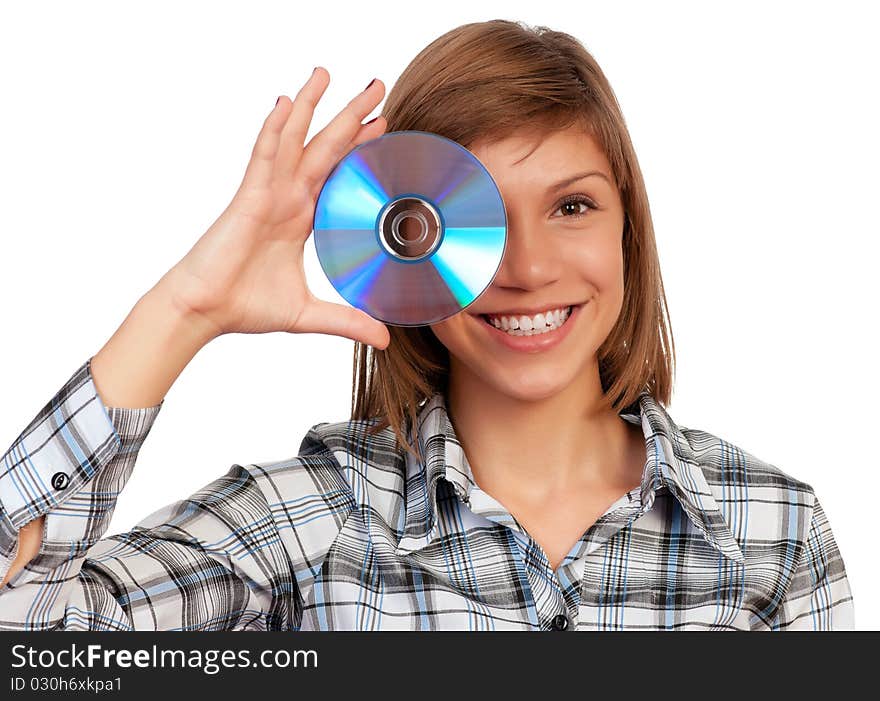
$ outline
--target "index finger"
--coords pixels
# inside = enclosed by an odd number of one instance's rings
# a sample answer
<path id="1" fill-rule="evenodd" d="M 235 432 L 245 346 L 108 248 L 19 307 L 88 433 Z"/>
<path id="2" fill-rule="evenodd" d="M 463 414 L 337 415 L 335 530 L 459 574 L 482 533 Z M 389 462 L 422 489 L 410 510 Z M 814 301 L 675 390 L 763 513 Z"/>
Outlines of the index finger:
<path id="1" fill-rule="evenodd" d="M 327 82 L 316 67 L 309 79 L 298 92 L 291 109 L 286 97 L 282 95 L 278 99 L 275 106 L 266 119 L 255 143 L 243 180 L 243 185 L 266 187 L 278 171 L 278 164 L 292 158 L 297 159 L 315 107 L 327 86 Z M 300 132 L 302 134 L 298 148 L 291 143 Z"/>
<path id="2" fill-rule="evenodd" d="M 304 180 L 310 192 L 316 193 L 326 179 L 329 172 L 345 153 L 356 135 L 362 126 L 361 121 L 381 102 L 385 92 L 385 87 L 381 80 L 375 78 L 366 89 L 353 98 L 343 110 L 319 132 L 314 136 L 304 150 L 296 174 Z"/>
<path id="3" fill-rule="evenodd" d="M 279 147 L 275 162 L 276 166 L 276 174 L 292 175 L 296 169 L 301 157 L 304 142 L 313 117 L 316 106 L 326 90 L 330 80 L 329 72 L 321 66 L 317 66 L 310 77 L 297 94 L 293 102 L 293 108 L 281 132 Z"/>

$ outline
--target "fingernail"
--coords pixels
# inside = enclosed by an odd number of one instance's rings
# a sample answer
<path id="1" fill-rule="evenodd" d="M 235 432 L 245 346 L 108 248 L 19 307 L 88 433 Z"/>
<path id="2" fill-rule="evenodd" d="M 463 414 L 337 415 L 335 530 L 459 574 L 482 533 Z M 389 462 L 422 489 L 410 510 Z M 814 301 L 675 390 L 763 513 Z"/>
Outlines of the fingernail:
<path id="1" fill-rule="evenodd" d="M 365 123 L 365 126 L 371 124 L 377 120 L 378 118 L 378 116 L 370 120 Z"/>
<path id="2" fill-rule="evenodd" d="M 280 95 L 276 100 L 275 106 L 277 107 L 277 106 L 280 101 Z"/>
<path id="3" fill-rule="evenodd" d="M 371 87 L 374 82 L 375 82 L 376 78 L 373 78 L 364 90 L 365 91 Z"/>

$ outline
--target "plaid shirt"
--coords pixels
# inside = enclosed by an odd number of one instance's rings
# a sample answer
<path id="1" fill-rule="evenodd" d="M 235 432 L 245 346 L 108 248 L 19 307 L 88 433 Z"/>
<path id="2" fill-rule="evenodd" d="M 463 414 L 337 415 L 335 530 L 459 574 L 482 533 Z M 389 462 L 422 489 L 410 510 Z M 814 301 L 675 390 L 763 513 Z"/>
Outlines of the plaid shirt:
<path id="1" fill-rule="evenodd" d="M 79 629 L 126 630 L 284 629 L 631 630 L 658 629 L 773 630 L 854 629 L 853 602 L 841 555 L 813 488 L 712 434 L 678 426 L 647 392 L 623 418 L 642 427 L 648 452 L 641 485 L 617 499 L 583 535 L 554 571 L 542 549 L 502 504 L 476 485 L 439 393 L 422 406 L 417 427 L 425 463 L 395 449 L 391 429 L 369 438 L 363 422 L 318 423 L 307 432 L 298 456 L 272 463 L 238 465 L 190 497 L 163 508 L 123 534 L 103 538 L 115 504 L 162 404 L 138 409 L 105 407 L 93 383 L 88 359 L 19 435 L 0 461 L 0 574 L 5 574 L 17 550 L 17 529 L 43 513 L 47 517 L 39 555 L 0 591 L 0 628 L 16 630 Z"/>

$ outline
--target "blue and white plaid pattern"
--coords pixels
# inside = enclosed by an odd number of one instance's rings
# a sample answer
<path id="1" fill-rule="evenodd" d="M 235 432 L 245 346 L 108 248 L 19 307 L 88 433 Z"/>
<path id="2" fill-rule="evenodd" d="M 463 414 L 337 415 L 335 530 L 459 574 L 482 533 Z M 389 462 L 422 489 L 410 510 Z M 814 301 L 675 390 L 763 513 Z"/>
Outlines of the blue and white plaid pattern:
<path id="1" fill-rule="evenodd" d="M 416 428 L 425 459 L 422 465 L 395 447 L 391 429 L 367 437 L 366 422 L 321 423 L 310 428 L 296 457 L 276 462 L 238 465 L 196 493 L 149 516 L 128 533 L 104 537 L 111 514 L 161 406 L 138 409 L 105 407 L 93 383 L 88 359 L 19 435 L 0 461 L 0 574 L 5 574 L 16 553 L 18 528 L 46 513 L 45 533 L 40 554 L 0 591 L 0 628 L 12 630 L 406 629 L 411 630 L 635 630 L 684 629 L 735 630 L 854 629 L 853 601 L 841 554 L 813 488 L 710 433 L 679 427 L 647 392 L 638 399 L 638 413 L 620 413 L 624 419 L 642 427 L 648 452 L 641 485 L 619 498 L 581 537 L 554 572 L 541 548 L 500 503 L 476 485 L 439 393 L 422 406 Z"/>

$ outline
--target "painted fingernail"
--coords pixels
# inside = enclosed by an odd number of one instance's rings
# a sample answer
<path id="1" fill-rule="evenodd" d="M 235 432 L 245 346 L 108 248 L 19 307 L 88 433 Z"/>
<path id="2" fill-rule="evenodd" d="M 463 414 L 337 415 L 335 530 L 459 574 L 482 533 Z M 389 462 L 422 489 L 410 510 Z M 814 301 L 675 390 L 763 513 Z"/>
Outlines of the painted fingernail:
<path id="1" fill-rule="evenodd" d="M 377 120 L 378 118 L 378 116 L 368 121 L 364 124 L 365 126 L 371 124 Z"/>
<path id="2" fill-rule="evenodd" d="M 277 107 L 277 106 L 280 101 L 280 95 L 276 100 L 275 106 Z"/>
<path id="3" fill-rule="evenodd" d="M 373 84 L 375 82 L 376 78 L 373 78 L 364 90 L 365 91 L 369 89 Z"/>

